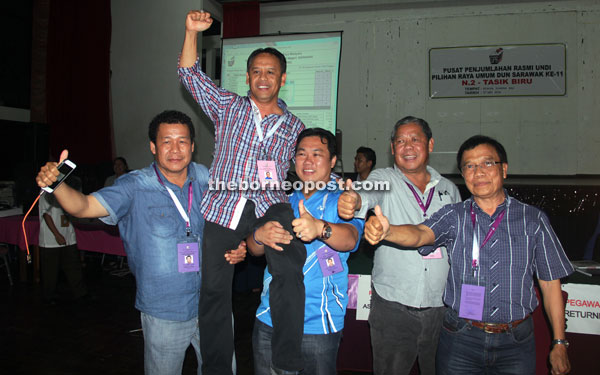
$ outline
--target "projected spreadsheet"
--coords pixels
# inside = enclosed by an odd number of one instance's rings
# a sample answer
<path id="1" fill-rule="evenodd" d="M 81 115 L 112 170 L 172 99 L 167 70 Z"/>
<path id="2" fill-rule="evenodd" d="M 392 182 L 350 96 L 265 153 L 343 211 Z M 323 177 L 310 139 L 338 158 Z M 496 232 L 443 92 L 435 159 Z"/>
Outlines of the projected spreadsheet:
<path id="1" fill-rule="evenodd" d="M 340 37 L 331 38 L 285 41 L 280 41 L 268 43 L 254 43 L 228 46 L 224 43 L 223 50 L 222 87 L 240 95 L 246 95 L 249 89 L 246 83 L 246 58 L 257 48 L 272 47 L 277 49 L 286 56 L 287 64 L 287 77 L 285 85 L 280 90 L 279 97 L 286 102 L 290 111 L 304 122 L 307 127 L 321 127 L 335 133 L 336 110 L 340 46 Z"/>

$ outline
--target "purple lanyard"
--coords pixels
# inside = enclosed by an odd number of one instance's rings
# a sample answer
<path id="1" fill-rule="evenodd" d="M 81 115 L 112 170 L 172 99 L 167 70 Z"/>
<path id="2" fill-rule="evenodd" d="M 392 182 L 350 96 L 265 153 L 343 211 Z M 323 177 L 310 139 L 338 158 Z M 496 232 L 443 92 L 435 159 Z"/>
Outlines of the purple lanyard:
<path id="1" fill-rule="evenodd" d="M 431 204 L 435 189 L 435 186 L 431 189 L 427 199 L 426 204 L 423 204 L 422 200 L 421 200 L 419 195 L 413 186 L 409 183 L 405 181 L 406 184 L 412 192 L 419 206 L 423 212 L 423 216 L 427 218 L 427 210 Z"/>
<path id="2" fill-rule="evenodd" d="M 484 240 L 479 247 L 480 249 L 484 247 L 485 245 L 493 235 L 499 226 L 501 221 L 502 220 L 504 216 L 506 211 L 504 209 L 498 216 L 493 223 L 491 227 L 488 231 L 484 239 Z M 475 229 L 476 221 L 476 217 L 475 213 L 473 209 L 473 203 L 471 203 L 470 214 L 471 212 L 471 219 L 473 226 L 473 230 L 475 233 L 476 227 Z"/>
<path id="3" fill-rule="evenodd" d="M 188 201 L 187 218 L 183 215 L 180 210 L 181 217 L 182 216 L 186 222 L 186 233 L 189 235 L 191 231 L 190 222 L 191 206 L 193 198 L 192 182 L 190 181 L 188 188 Z M 182 209 L 179 203 L 179 201 L 175 201 L 176 197 L 170 188 L 165 185 L 160 176 L 157 169 L 155 164 L 153 164 L 154 169 L 159 182 L 166 188 L 174 202 L 179 210 Z"/>

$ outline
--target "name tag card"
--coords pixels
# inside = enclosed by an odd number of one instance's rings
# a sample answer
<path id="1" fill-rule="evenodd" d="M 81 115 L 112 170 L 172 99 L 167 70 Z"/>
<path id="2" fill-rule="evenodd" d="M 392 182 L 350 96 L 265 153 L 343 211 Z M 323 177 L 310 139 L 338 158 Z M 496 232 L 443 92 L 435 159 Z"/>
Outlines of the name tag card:
<path id="1" fill-rule="evenodd" d="M 485 291 L 485 287 L 481 286 L 467 284 L 463 284 L 461 290 L 461 299 L 459 311 L 459 317 L 474 320 L 481 321 L 482 319 L 484 301 Z"/>
<path id="2" fill-rule="evenodd" d="M 178 271 L 182 273 L 187 272 L 198 272 L 200 262 L 198 241 L 194 242 L 182 242 L 177 244 L 178 262 Z"/>
<path id="3" fill-rule="evenodd" d="M 338 253 L 336 251 L 325 245 L 316 251 L 317 256 L 319 263 L 321 269 L 324 277 L 343 271 L 343 267 Z"/>

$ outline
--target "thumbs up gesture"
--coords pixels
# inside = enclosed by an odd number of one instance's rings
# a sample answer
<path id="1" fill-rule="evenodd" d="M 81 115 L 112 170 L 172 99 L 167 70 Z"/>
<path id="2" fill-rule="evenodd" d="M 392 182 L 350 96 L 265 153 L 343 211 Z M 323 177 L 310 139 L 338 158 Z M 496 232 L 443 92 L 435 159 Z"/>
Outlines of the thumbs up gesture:
<path id="1" fill-rule="evenodd" d="M 320 236 L 323 229 L 325 223 L 321 220 L 316 219 L 308 212 L 304 206 L 304 201 L 300 199 L 299 205 L 299 209 L 300 217 L 293 220 L 292 222 L 293 230 L 298 238 L 305 242 L 310 242 L 319 236 Z"/>
<path id="2" fill-rule="evenodd" d="M 41 168 L 36 178 L 36 182 L 40 188 L 46 187 L 51 185 L 56 181 L 58 176 L 59 176 L 59 172 L 57 168 L 56 168 L 58 164 L 68 158 L 68 150 L 63 150 L 60 156 L 59 163 L 53 162 L 48 162 L 43 166 Z"/>
<path id="3" fill-rule="evenodd" d="M 366 240 L 371 244 L 375 245 L 384 239 L 388 235 L 390 228 L 390 224 L 388 219 L 382 213 L 380 206 L 376 204 L 374 211 L 376 216 L 371 216 L 365 225 L 364 235 Z"/>
<path id="4" fill-rule="evenodd" d="M 338 214 L 342 219 L 349 220 L 354 217 L 354 212 L 362 207 L 360 195 L 352 189 L 352 181 L 349 179 L 347 179 L 345 185 L 345 191 L 340 196 L 338 203 Z"/>

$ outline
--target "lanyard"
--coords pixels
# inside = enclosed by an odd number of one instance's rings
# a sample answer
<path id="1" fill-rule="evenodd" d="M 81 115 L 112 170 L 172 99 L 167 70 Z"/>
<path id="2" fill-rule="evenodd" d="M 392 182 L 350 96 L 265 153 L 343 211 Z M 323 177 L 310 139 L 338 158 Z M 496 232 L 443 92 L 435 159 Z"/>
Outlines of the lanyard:
<path id="1" fill-rule="evenodd" d="M 189 217 L 191 210 L 191 206 L 193 198 L 192 182 L 189 183 L 188 188 L 188 207 L 187 214 L 184 210 L 181 204 L 175 195 L 173 191 L 169 187 L 165 185 L 160 176 L 157 169 L 155 164 L 153 164 L 154 169 L 159 182 L 166 188 L 169 194 L 180 214 L 186 223 L 186 233 L 188 237 L 191 232 L 190 221 Z"/>
<path id="2" fill-rule="evenodd" d="M 328 197 L 329 193 L 326 193 L 324 197 L 323 196 L 322 205 L 317 209 L 321 209 L 321 212 L 320 219 L 323 220 L 325 209 L 326 202 Z M 305 208 L 308 213 L 312 216 L 314 217 L 314 215 L 310 212 L 306 206 L 306 198 L 305 201 Z"/>
<path id="3" fill-rule="evenodd" d="M 260 113 L 260 111 L 254 101 L 250 99 L 250 102 L 252 106 L 255 126 L 261 145 L 265 138 L 266 139 L 272 136 L 279 127 L 285 118 L 285 114 L 281 115 L 279 119 L 271 129 L 267 132 L 266 136 L 263 136 L 263 132 L 261 127 L 261 123 L 262 119 Z"/>
<path id="4" fill-rule="evenodd" d="M 435 187 L 433 187 L 430 191 L 429 195 L 428 195 L 426 203 L 424 205 L 419 195 L 413 186 L 409 183 L 405 181 L 406 185 L 409 187 L 413 194 L 419 206 L 423 212 L 423 216 L 426 217 L 427 215 L 427 210 L 431 204 L 435 189 Z"/>
<path id="5" fill-rule="evenodd" d="M 501 221 L 505 214 L 505 210 L 502 211 L 494 221 L 492 225 L 488 231 L 481 246 L 479 246 L 478 242 L 476 226 L 476 217 L 475 213 L 473 209 L 473 203 L 471 203 L 470 211 L 472 224 L 473 224 L 473 241 L 472 260 L 472 264 L 474 276 L 479 265 L 479 259 L 480 247 L 481 247 L 485 246 L 485 245 L 493 235 L 499 226 Z"/>

